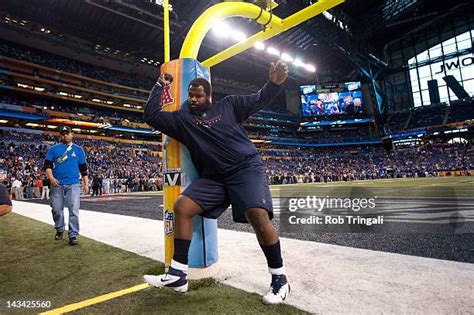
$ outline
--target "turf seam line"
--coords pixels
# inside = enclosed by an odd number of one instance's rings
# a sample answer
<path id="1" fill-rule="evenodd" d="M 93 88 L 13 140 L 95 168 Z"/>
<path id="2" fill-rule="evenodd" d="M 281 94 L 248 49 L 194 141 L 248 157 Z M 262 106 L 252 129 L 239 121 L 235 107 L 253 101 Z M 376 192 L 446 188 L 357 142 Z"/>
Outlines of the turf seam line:
<path id="1" fill-rule="evenodd" d="M 150 287 L 150 285 L 146 283 L 138 285 L 129 288 L 114 292 L 109 293 L 102 295 L 86 300 L 68 305 L 41 313 L 39 315 L 45 315 L 62 314 L 80 309 L 86 307 L 104 302 L 121 296 L 139 291 Z"/>

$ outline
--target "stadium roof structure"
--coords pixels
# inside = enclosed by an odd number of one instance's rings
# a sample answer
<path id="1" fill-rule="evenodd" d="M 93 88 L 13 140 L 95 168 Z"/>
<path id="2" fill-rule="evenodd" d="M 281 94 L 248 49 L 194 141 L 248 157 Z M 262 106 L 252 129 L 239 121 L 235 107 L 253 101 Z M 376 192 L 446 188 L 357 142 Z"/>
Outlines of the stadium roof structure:
<path id="1" fill-rule="evenodd" d="M 347 0 L 343 4 L 333 9 L 327 14 L 320 15 L 299 26 L 271 39 L 266 44 L 316 65 L 317 74 L 302 70 L 293 72 L 295 81 L 311 81 L 315 75 L 324 75 L 324 73 L 339 73 L 342 80 L 358 76 L 350 57 L 356 55 L 362 58 L 375 58 L 383 62 L 383 47 L 389 42 L 442 14 L 460 6 L 473 6 L 472 1 L 466 0 L 438 1 L 422 0 Z M 97 43 L 100 49 L 107 49 L 109 53 L 120 52 L 146 59 L 150 64 L 157 65 L 163 61 L 163 9 L 160 0 L 44 0 L 5 0 L 0 2 L 0 13 L 15 15 L 29 21 L 50 27 L 83 40 Z M 207 8 L 222 1 L 210 0 L 170 1 L 172 8 L 170 15 L 171 59 L 177 58 L 185 36 L 195 19 Z M 263 52 L 251 49 L 217 66 L 213 70 L 220 75 L 224 73 L 233 79 L 258 84 L 265 80 L 268 61 L 269 57 Z M 235 43 L 208 34 L 204 40 L 198 59 L 203 60 Z M 315 2 L 311 0 L 276 0 L 278 6 L 272 11 L 277 15 L 284 18 Z M 234 18 L 228 21 L 232 28 L 237 28 L 247 35 L 257 32 L 261 28 L 253 20 Z M 254 0 L 245 2 L 259 3 Z"/>

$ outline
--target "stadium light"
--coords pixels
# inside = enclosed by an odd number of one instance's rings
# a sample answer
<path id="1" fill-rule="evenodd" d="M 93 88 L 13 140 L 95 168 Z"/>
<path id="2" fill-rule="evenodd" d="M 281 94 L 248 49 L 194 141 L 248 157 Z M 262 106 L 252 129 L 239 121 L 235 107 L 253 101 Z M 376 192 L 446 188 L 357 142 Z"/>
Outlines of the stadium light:
<path id="1" fill-rule="evenodd" d="M 293 62 L 294 59 L 288 54 L 286 53 L 282 53 L 281 55 L 281 59 L 288 62 Z"/>
<path id="2" fill-rule="evenodd" d="M 231 35 L 231 37 L 235 40 L 239 42 L 243 41 L 247 39 L 247 36 L 243 33 L 239 31 L 233 31 Z"/>
<path id="3" fill-rule="evenodd" d="M 301 59 L 295 59 L 294 62 L 293 62 L 296 67 L 304 67 L 305 65 L 302 61 Z"/>
<path id="4" fill-rule="evenodd" d="M 272 47 L 269 47 L 267 50 L 268 53 L 272 55 L 280 56 L 280 51 Z"/>
<path id="5" fill-rule="evenodd" d="M 305 67 L 306 70 L 310 72 L 315 72 L 316 70 L 316 69 L 313 65 L 307 64 Z"/>
<path id="6" fill-rule="evenodd" d="M 226 23 L 222 22 L 218 22 L 213 26 L 212 30 L 215 35 L 219 37 L 225 37 L 232 33 L 232 31 L 231 29 Z"/>
<path id="7" fill-rule="evenodd" d="M 0 120 L 0 123 L 5 124 L 3 123 L 8 123 L 8 120 L 2 120 L 4 119 Z"/>
<path id="8" fill-rule="evenodd" d="M 261 42 L 256 42 L 254 46 L 255 46 L 255 48 L 259 50 L 263 50 L 265 49 L 265 45 Z"/>

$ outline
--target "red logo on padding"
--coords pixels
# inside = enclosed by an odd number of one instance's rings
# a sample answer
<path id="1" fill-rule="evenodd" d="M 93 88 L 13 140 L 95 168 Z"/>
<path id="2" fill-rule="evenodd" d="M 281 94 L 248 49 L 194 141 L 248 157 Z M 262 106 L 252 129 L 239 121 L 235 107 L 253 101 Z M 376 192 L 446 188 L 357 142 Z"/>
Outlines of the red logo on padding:
<path id="1" fill-rule="evenodd" d="M 174 103 L 174 100 L 171 93 L 171 86 L 172 85 L 168 84 L 164 86 L 162 91 L 161 100 L 162 106 L 168 105 Z"/>

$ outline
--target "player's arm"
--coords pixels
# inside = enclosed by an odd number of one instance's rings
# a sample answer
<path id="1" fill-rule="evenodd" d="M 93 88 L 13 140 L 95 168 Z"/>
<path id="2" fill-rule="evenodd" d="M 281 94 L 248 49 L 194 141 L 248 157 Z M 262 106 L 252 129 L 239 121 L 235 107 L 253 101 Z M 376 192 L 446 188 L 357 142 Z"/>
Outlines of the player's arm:
<path id="1" fill-rule="evenodd" d="M 161 96 L 163 88 L 171 83 L 173 79 L 171 75 L 162 73 L 154 86 L 151 91 L 144 110 L 143 118 L 145 122 L 154 128 L 174 138 L 178 133 L 178 117 L 177 119 L 178 112 L 166 112 L 162 111 Z"/>
<path id="2" fill-rule="evenodd" d="M 251 115 L 266 106 L 270 105 L 273 99 L 281 92 L 283 83 L 284 83 L 288 76 L 288 66 L 283 62 L 279 60 L 276 64 L 272 63 L 269 72 L 269 79 L 265 85 L 256 93 L 249 95 L 240 95 L 228 96 L 227 99 L 232 105 L 236 116 L 237 121 L 244 121 Z"/>

